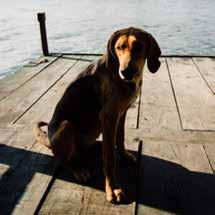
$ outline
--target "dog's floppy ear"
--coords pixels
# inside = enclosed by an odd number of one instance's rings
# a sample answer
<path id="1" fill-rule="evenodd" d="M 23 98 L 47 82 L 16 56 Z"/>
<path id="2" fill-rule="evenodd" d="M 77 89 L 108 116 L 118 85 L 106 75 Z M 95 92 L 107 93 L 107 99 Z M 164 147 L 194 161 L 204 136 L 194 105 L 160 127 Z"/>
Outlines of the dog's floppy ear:
<path id="1" fill-rule="evenodd" d="M 159 58 L 161 54 L 161 51 L 159 46 L 157 42 L 151 34 L 147 33 L 147 35 L 149 42 L 148 50 L 147 55 L 147 64 L 149 71 L 153 73 L 157 72 L 158 68 L 159 69 L 161 62 L 160 64 Z"/>
<path id="2" fill-rule="evenodd" d="M 116 55 L 114 47 L 117 39 L 118 39 L 121 34 L 121 31 L 119 30 L 115 32 L 114 32 L 110 38 L 108 42 L 107 49 L 107 51 L 105 55 L 105 62 L 106 66 L 109 70 L 113 71 L 114 68 L 117 68 L 118 64 L 119 64 L 118 59 Z"/>

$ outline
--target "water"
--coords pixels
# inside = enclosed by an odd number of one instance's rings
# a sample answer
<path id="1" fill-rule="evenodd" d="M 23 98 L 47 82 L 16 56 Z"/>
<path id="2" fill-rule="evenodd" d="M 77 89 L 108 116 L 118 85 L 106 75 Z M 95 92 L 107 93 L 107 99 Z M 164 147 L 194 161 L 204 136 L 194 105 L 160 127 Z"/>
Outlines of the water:
<path id="1" fill-rule="evenodd" d="M 215 55 L 215 1 L 213 0 L 148 0 L 135 0 L 131 1 L 127 0 L 108 0 L 104 1 L 100 0 L 66 0 L 62 1 L 52 0 L 8 0 L 6 1 L 0 0 L 1 5 L 0 12 L 0 78 L 16 71 L 18 66 L 25 64 L 30 60 L 37 57 L 41 54 L 41 50 L 39 28 L 36 16 L 37 12 L 46 12 L 47 22 L 46 20 L 50 52 L 76 52 L 103 53 L 106 47 L 107 41 L 112 32 L 121 28 L 132 26 L 142 28 L 154 35 L 161 47 L 163 54 L 185 54 L 208 55 Z"/>

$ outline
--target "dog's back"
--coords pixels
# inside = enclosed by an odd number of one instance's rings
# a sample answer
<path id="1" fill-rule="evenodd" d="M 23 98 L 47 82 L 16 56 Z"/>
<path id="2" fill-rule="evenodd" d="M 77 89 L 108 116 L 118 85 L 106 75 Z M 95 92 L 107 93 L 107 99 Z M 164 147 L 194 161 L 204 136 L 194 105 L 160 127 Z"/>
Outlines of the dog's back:
<path id="1" fill-rule="evenodd" d="M 102 71 L 97 68 L 100 66 L 100 59 L 98 62 L 91 64 L 78 76 L 76 80 L 69 85 L 65 91 L 63 96 L 58 103 L 56 107 L 53 115 L 48 127 L 48 135 L 50 140 L 56 131 L 63 120 L 67 120 L 71 122 L 75 125 L 77 129 L 85 134 L 92 133 L 93 130 L 97 130 L 96 132 L 94 131 L 93 133 L 100 133 L 99 128 L 99 113 L 102 107 L 103 100 L 102 102 L 103 97 L 101 91 L 101 75 L 97 73 L 102 73 Z"/>

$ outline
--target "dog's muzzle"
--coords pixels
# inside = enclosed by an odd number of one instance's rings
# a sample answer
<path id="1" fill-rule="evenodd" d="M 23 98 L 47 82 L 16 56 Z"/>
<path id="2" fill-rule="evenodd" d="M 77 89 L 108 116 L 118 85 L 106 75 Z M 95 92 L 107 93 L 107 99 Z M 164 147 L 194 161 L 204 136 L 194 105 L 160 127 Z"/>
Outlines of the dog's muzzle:
<path id="1" fill-rule="evenodd" d="M 131 69 L 127 68 L 123 70 L 119 70 L 119 75 L 122 80 L 124 80 L 131 81 L 135 75 L 137 73 L 135 72 Z"/>

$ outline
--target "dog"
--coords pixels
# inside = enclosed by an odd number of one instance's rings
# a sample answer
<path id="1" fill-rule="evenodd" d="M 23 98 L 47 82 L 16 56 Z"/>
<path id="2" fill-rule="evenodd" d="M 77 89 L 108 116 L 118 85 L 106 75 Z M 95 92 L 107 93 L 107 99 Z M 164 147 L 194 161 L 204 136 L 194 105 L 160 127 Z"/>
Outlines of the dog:
<path id="1" fill-rule="evenodd" d="M 151 34 L 138 28 L 130 27 L 129 28 L 118 30 L 109 39 L 106 53 L 99 59 L 95 62 L 90 64 L 67 88 L 56 107 L 50 123 L 38 122 L 35 128 L 37 141 L 43 144 L 52 150 L 54 156 L 65 162 L 81 160 L 83 161 L 82 152 L 94 144 L 101 132 L 103 137 L 102 150 L 103 167 L 105 178 L 105 189 L 108 202 L 118 203 L 124 200 L 126 197 L 125 193 L 118 183 L 116 165 L 116 160 L 115 149 L 117 148 L 120 157 L 126 160 L 135 161 L 135 157 L 130 153 L 125 150 L 124 141 L 124 128 L 127 111 L 137 98 L 141 90 L 143 74 L 143 70 L 146 60 L 149 71 L 153 73 L 157 72 L 160 66 L 159 58 L 162 53 L 157 42 Z M 90 174 L 87 172 L 79 172 L 76 176 L 77 181 L 83 178 L 88 178 Z M 41 129 L 42 126 L 48 126 L 48 134 Z"/>

